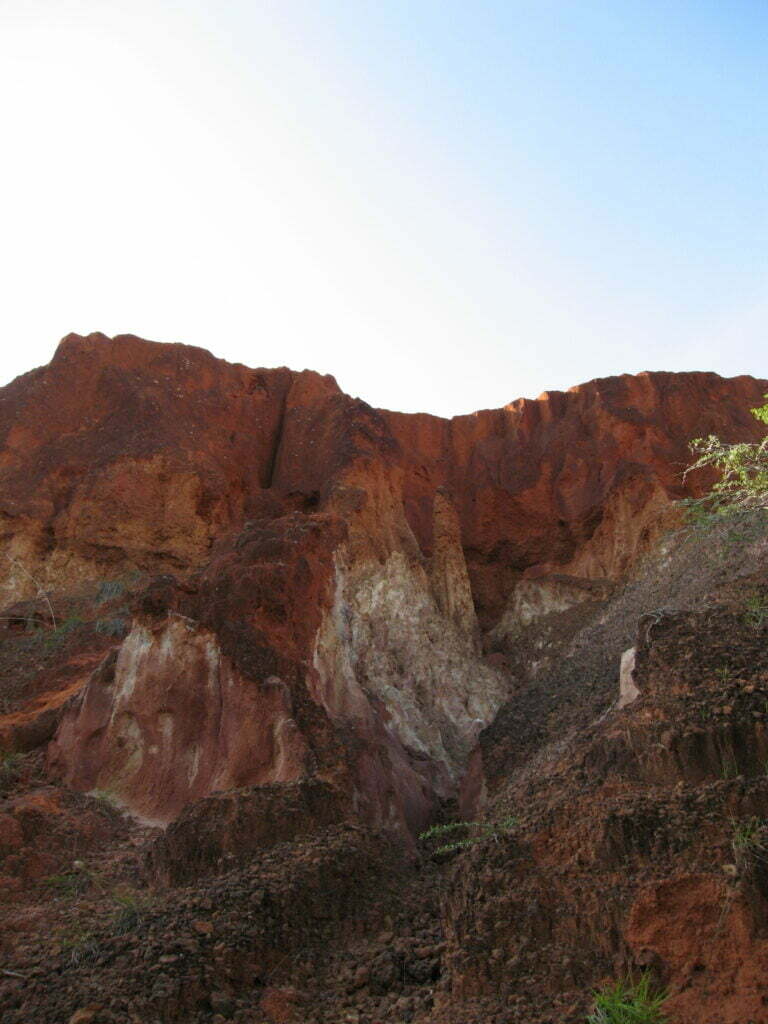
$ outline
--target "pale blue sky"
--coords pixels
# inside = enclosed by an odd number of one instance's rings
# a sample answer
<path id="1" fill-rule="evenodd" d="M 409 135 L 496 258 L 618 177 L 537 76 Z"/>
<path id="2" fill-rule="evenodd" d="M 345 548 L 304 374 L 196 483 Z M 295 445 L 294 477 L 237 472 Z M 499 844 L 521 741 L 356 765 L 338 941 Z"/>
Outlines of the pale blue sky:
<path id="1" fill-rule="evenodd" d="M 58 338 L 69 331 L 127 332 L 202 345 L 229 360 L 331 371 L 346 390 L 380 406 L 453 415 L 605 375 L 649 369 L 706 369 L 767 375 L 768 257 L 768 5 L 758 0 L 606 2 L 405 0 L 299 0 L 166 4 L 158 0 L 0 0 L 0 129 L 3 138 L 0 336 L 0 383 L 48 359 Z"/>

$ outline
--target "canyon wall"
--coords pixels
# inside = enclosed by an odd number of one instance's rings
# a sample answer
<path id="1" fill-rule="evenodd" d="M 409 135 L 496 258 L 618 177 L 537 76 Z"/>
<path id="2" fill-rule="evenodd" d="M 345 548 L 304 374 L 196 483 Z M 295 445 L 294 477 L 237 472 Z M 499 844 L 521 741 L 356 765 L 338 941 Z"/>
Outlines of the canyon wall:
<path id="1" fill-rule="evenodd" d="M 103 790 L 148 821 L 171 822 L 189 803 L 221 790 L 277 783 L 299 787 L 314 779 L 340 793 L 353 815 L 408 833 L 419 830 L 455 794 L 478 735 L 509 696 L 512 683 L 497 652 L 519 623 L 554 607 L 566 608 L 623 578 L 673 517 L 671 502 L 707 482 L 681 481 L 689 438 L 717 432 L 729 441 L 762 433 L 749 412 L 768 388 L 767 382 L 702 373 L 651 373 L 611 378 L 451 420 L 380 411 L 342 393 L 334 380 L 308 371 L 247 369 L 186 346 L 154 344 L 135 337 L 65 337 L 49 366 L 32 371 L 0 390 L 0 606 L 28 610 L 8 618 L 24 625 L 44 588 L 53 610 L 88 588 L 132 579 L 130 623 L 63 700 L 48 753 L 49 765 L 75 788 Z"/>

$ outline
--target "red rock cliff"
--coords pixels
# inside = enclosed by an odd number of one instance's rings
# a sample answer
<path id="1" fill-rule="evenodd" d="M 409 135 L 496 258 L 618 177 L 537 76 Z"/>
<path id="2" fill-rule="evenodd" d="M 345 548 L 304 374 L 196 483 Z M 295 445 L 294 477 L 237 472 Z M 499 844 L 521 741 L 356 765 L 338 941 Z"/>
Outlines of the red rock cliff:
<path id="1" fill-rule="evenodd" d="M 620 578 L 657 535 L 672 500 L 686 493 L 681 478 L 689 438 L 716 431 L 728 440 L 761 434 L 751 415 L 768 382 L 703 373 L 652 373 L 606 379 L 452 420 L 379 411 L 342 393 L 333 379 L 305 371 L 251 369 L 222 362 L 201 349 L 96 335 L 64 338 L 49 366 L 28 373 L 0 391 L 0 604 L 30 597 L 41 584 L 58 596 L 127 572 L 162 575 L 139 599 L 130 633 L 68 700 L 50 750 L 50 762 L 75 787 L 107 789 L 149 819 L 170 820 L 193 799 L 233 786 L 321 779 L 346 794 L 350 810 L 378 823 L 420 828 L 438 800 L 452 795 L 479 730 L 491 720 L 507 693 L 507 681 L 482 655 L 480 634 L 518 612 L 521 580 L 529 590 L 542 575 Z"/>

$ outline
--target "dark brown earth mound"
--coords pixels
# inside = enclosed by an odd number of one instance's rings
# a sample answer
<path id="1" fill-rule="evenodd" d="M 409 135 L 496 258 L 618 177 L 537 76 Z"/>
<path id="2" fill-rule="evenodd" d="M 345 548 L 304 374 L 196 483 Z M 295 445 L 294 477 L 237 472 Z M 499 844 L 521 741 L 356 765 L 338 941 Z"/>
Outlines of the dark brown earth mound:
<path id="1" fill-rule="evenodd" d="M 768 992 L 761 966 L 768 948 L 768 577 L 764 566 L 739 595 L 722 593 L 722 602 L 701 611 L 662 612 L 640 619 L 635 679 L 641 695 L 624 710 L 609 710 L 595 720 L 589 710 L 593 685 L 560 696 L 562 703 L 581 702 L 583 725 L 547 742 L 507 774 L 494 762 L 487 816 L 500 821 L 513 812 L 519 822 L 512 836 L 472 849 L 455 868 L 445 909 L 449 995 L 443 1003 L 445 1021 L 466 1019 L 450 1011 L 453 1004 L 515 1009 L 509 1020 L 584 1021 L 592 988 L 601 981 L 651 969 L 658 984 L 668 987 L 670 1019 L 678 1024 L 715 1020 L 728 1024 L 768 1020 Z"/>

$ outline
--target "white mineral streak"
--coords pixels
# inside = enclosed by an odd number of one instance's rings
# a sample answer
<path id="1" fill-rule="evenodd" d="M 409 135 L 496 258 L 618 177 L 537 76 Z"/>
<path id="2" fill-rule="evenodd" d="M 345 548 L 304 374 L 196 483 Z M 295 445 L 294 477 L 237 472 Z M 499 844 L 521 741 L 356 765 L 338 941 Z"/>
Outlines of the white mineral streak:
<path id="1" fill-rule="evenodd" d="M 333 718 L 365 718 L 378 710 L 391 733 L 409 750 L 441 763 L 454 778 L 462 768 L 481 728 L 492 720 L 506 693 L 501 678 L 477 656 L 473 632 L 467 631 L 463 611 L 459 622 L 440 611 L 425 570 L 397 551 L 382 563 L 371 561 L 350 568 L 341 553 L 337 553 L 335 597 L 331 611 L 326 616 L 317 637 L 314 660 L 320 684 L 315 695 Z"/>
<path id="2" fill-rule="evenodd" d="M 622 653 L 620 665 L 620 693 L 617 708 L 621 709 L 632 703 L 639 696 L 640 691 L 635 682 L 634 673 L 636 658 L 636 648 L 632 647 Z"/>

